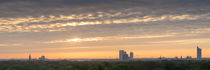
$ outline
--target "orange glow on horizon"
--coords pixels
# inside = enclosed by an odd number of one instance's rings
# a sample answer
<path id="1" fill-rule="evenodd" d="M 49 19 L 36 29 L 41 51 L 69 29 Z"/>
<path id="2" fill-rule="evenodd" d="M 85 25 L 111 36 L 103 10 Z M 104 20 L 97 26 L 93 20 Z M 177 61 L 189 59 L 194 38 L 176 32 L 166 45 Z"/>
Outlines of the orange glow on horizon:
<path id="1" fill-rule="evenodd" d="M 51 59 L 118 59 L 119 54 L 118 51 L 96 51 L 94 52 L 78 52 L 66 53 L 62 52 L 58 53 L 31 53 L 33 59 L 37 59 L 41 56 L 46 56 L 46 58 Z M 159 58 L 160 56 L 163 57 L 172 58 L 176 57 L 176 56 L 180 58 L 182 56 L 184 59 L 187 56 L 193 56 L 191 57 L 196 58 L 196 48 L 191 48 L 193 49 L 179 49 L 171 50 L 173 49 L 169 50 L 149 50 L 151 51 L 145 50 L 136 50 L 132 51 L 133 52 L 134 52 L 134 58 Z M 28 59 L 28 54 L 24 53 L 26 54 L 5 54 L 4 56 L 0 56 L 1 59 Z M 206 50 L 208 49 L 203 49 L 203 54 L 202 52 L 203 58 L 209 57 L 210 55 L 207 53 L 210 53 Z M 128 49 L 127 53 L 129 54 L 130 51 Z M 168 53 L 165 53 L 166 52 Z"/>

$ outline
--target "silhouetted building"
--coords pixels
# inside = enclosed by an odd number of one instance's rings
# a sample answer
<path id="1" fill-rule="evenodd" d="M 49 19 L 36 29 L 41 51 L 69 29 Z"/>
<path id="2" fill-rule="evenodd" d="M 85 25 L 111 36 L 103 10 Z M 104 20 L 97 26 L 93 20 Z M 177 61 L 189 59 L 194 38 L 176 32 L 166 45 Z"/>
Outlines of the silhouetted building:
<path id="1" fill-rule="evenodd" d="M 173 59 L 178 60 L 179 58 L 177 56 Z"/>
<path id="2" fill-rule="evenodd" d="M 197 59 L 202 59 L 202 52 L 201 47 L 200 49 L 197 45 Z"/>
<path id="3" fill-rule="evenodd" d="M 124 61 L 126 61 L 130 59 L 131 61 L 133 58 L 133 52 L 130 52 L 130 58 L 129 55 L 125 52 L 127 51 L 121 50 L 119 52 L 119 60 Z"/>
<path id="4" fill-rule="evenodd" d="M 33 60 L 31 58 L 31 54 L 29 54 L 29 61 Z"/>
<path id="5" fill-rule="evenodd" d="M 133 52 L 130 52 L 130 60 L 134 59 L 133 58 L 133 54 L 134 56 Z"/>
<path id="6" fill-rule="evenodd" d="M 127 56 L 128 57 L 127 53 L 123 50 L 120 50 L 119 53 L 119 59 L 122 60 L 126 60 Z"/>
<path id="7" fill-rule="evenodd" d="M 44 60 L 42 61 L 46 60 L 45 56 L 42 56 L 38 59 L 40 60 Z"/>
<path id="8" fill-rule="evenodd" d="M 128 60 L 129 58 L 128 54 L 127 53 L 123 55 L 123 60 Z"/>
<path id="9" fill-rule="evenodd" d="M 124 50 L 120 50 L 119 53 L 119 60 L 123 60 Z"/>
<path id="10" fill-rule="evenodd" d="M 191 56 L 187 56 L 186 59 L 188 59 L 188 60 L 193 58 Z"/>

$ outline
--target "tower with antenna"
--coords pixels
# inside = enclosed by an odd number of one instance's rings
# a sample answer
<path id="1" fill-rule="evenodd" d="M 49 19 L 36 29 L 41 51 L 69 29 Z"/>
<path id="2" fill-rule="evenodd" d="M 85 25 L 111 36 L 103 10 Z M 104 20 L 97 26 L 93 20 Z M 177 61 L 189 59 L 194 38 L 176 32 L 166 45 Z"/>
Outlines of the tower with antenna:
<path id="1" fill-rule="evenodd" d="M 28 61 L 32 61 L 31 54 L 28 48 L 29 57 L 28 55 Z"/>

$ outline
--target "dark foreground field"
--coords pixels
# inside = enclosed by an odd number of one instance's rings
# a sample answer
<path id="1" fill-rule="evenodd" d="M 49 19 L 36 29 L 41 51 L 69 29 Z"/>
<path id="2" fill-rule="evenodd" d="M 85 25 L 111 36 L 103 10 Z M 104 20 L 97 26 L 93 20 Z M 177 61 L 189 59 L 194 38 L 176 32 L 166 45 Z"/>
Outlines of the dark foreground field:
<path id="1" fill-rule="evenodd" d="M 90 61 L 86 62 L 66 61 L 36 61 L 32 62 L 20 61 L 1 61 L 0 64 L 0 70 L 210 70 L 210 61 L 139 61 L 121 62 L 102 62 Z"/>

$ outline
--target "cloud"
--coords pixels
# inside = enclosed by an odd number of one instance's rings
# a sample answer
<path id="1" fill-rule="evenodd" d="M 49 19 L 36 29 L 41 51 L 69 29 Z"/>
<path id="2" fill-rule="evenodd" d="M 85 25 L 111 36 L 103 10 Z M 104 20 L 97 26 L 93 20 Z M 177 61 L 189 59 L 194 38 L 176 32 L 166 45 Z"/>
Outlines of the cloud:
<path id="1" fill-rule="evenodd" d="M 0 47 L 13 47 L 22 46 L 22 44 L 1 44 L 0 42 Z"/>
<path id="2" fill-rule="evenodd" d="M 1 9 L 0 14 L 1 17 L 28 17 L 26 16 L 38 17 L 44 15 L 44 16 L 55 15 L 65 15 L 74 14 L 87 13 L 101 11 L 105 12 L 122 11 L 128 9 L 135 8 L 137 12 L 138 11 L 141 11 L 146 14 L 150 14 L 159 13 L 159 14 L 164 13 L 196 13 L 198 14 L 200 12 L 196 12 L 200 10 L 205 11 L 209 9 L 210 1 L 206 0 L 199 1 L 195 0 L 175 0 L 171 1 L 165 0 L 160 0 L 156 1 L 152 0 L 2 0 L 4 1 L 1 0 L 0 9 Z"/>
<path id="3" fill-rule="evenodd" d="M 88 25 L 106 24 L 133 23 L 143 23 L 158 22 L 162 22 L 164 23 L 168 21 L 174 22 L 172 21 L 206 21 L 210 19 L 209 14 L 209 6 L 210 1 L 206 0 L 199 1 L 195 0 L 175 0 L 171 1 L 165 0 L 160 0 L 156 1 L 148 0 L 112 0 L 26 0 L 28 1 L 22 0 L 1 0 L 0 9 L 1 9 L 0 13 L 0 31 L 3 32 L 46 32 L 61 31 L 65 31 L 69 29 L 65 29 L 69 27 Z"/>
<path id="4" fill-rule="evenodd" d="M 98 41 L 103 40 L 103 38 L 96 37 L 98 38 L 86 38 L 80 39 L 82 38 L 76 38 L 63 40 L 58 40 L 45 42 L 43 42 L 47 44 L 60 43 L 73 42 L 85 42 Z"/>
<path id="5" fill-rule="evenodd" d="M 66 16 L 62 15 L 58 16 L 43 16 L 36 18 L 31 17 L 23 18 L 12 18 L 6 19 L 2 18 L 0 21 L 1 26 L 0 31 L 11 32 L 32 32 L 49 31 L 49 32 L 56 31 L 65 31 L 66 29 L 65 27 L 81 26 L 86 25 L 91 25 L 106 24 L 110 24 L 131 23 L 144 23 L 166 21 L 183 21 L 202 20 L 209 20 L 209 14 L 192 15 L 188 14 L 174 15 L 170 15 L 152 16 L 144 16 L 140 17 L 140 15 L 135 15 L 139 17 L 135 17 L 117 18 L 108 17 L 113 15 L 110 14 L 106 15 L 102 17 L 103 16 L 92 16 L 92 14 L 88 14 L 84 15 L 85 14 L 82 14 L 78 15 L 72 15 Z M 120 15 L 116 15 L 112 17 L 122 17 L 126 16 L 126 13 L 120 13 Z"/>
<path id="6" fill-rule="evenodd" d="M 43 42 L 43 43 L 48 44 L 65 43 L 69 43 L 80 42 L 90 42 L 105 41 L 119 40 L 123 40 L 136 39 L 151 39 L 160 38 L 164 38 L 173 37 L 177 35 L 175 34 L 168 34 L 166 35 L 148 35 L 134 36 L 113 36 L 101 37 L 87 38 L 74 38 L 62 40 L 56 40 Z"/>

